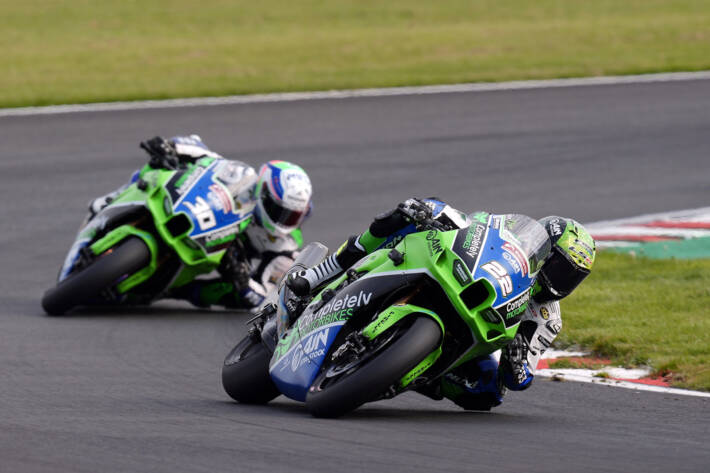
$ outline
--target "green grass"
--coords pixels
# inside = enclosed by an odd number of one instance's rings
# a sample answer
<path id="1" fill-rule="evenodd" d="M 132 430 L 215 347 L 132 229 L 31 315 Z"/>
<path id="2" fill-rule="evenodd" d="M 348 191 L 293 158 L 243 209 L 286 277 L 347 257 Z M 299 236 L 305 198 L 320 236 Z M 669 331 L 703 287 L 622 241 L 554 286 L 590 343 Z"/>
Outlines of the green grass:
<path id="1" fill-rule="evenodd" d="M 558 339 L 558 345 L 563 346 L 575 344 L 593 350 L 597 355 L 609 357 L 615 362 L 627 365 L 649 365 L 660 375 L 671 374 L 672 384 L 676 386 L 710 391 L 710 259 L 698 260 L 654 260 L 604 252 L 599 255 L 591 275 L 569 298 L 562 301 L 563 330 Z"/>
<path id="2" fill-rule="evenodd" d="M 0 0 L 2 71 L 0 78 L 0 106 L 42 105 L 46 104 L 306 90 L 637 73 L 710 69 L 710 9 L 706 0 L 478 0 L 384 0 L 309 0 L 305 1 L 179 0 L 25 0 L 21 2 Z"/>

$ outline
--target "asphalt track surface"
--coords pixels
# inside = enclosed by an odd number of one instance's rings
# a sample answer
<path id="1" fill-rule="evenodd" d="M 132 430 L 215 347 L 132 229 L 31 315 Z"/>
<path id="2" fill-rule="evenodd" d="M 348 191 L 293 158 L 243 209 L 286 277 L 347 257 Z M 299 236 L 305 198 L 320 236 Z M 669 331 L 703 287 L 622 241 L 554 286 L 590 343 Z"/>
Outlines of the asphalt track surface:
<path id="1" fill-rule="evenodd" d="M 710 168 L 710 81 L 294 102 L 217 107 L 0 118 L 1 280 L 0 309 L 0 472 L 193 471 L 423 471 L 587 471 L 692 472 L 709 471 L 710 405 L 706 399 L 540 380 L 527 392 L 509 394 L 504 404 L 490 413 L 463 412 L 447 401 L 435 402 L 412 394 L 367 406 L 340 420 L 311 419 L 300 405 L 282 397 L 264 408 L 232 404 L 220 387 L 220 368 L 224 355 L 245 331 L 248 314 L 201 311 L 170 302 L 128 311 L 88 311 L 61 318 L 43 316 L 39 303 L 42 291 L 51 285 L 89 199 L 121 184 L 144 160 L 136 144 L 151 135 L 199 132 L 215 150 L 256 165 L 268 159 L 287 159 L 303 164 L 315 184 L 315 211 L 306 228 L 306 237 L 334 245 L 366 226 L 372 216 L 409 196 L 439 195 L 460 208 L 574 216 L 589 221 L 708 205 Z"/>

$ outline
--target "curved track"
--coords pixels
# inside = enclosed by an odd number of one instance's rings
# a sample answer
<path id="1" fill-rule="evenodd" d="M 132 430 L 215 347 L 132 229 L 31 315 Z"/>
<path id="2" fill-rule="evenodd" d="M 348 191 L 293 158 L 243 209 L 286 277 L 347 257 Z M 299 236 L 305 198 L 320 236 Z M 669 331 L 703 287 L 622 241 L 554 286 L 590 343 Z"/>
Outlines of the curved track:
<path id="1" fill-rule="evenodd" d="M 317 238 L 332 246 L 364 227 L 373 215 L 412 195 L 439 195 L 458 207 L 518 211 L 537 216 L 556 212 L 586 221 L 708 205 L 710 163 L 710 81 L 695 82 L 297 102 L 166 110 L 0 118 L 0 178 L 2 263 L 0 306 L 0 471 L 58 472 L 134 471 L 607 471 L 680 472 L 705 471 L 710 461 L 707 445 L 710 405 L 706 399 L 612 389 L 604 386 L 539 381 L 529 392 L 509 394 L 504 405 L 490 413 L 464 413 L 448 402 L 436 402 L 413 395 L 367 406 L 337 421 L 311 419 L 300 405 L 282 397 L 264 408 L 229 403 L 220 386 L 220 364 L 225 354 L 245 330 L 246 314 L 198 311 L 177 303 L 123 312 L 82 313 L 63 318 L 46 318 L 38 305 L 42 291 L 51 284 L 89 198 L 121 184 L 144 160 L 136 144 L 150 135 L 199 131 L 214 149 L 256 165 L 268 159 L 288 159 L 302 164 L 311 174 L 316 190 L 315 212 L 305 231 L 308 239 Z"/>

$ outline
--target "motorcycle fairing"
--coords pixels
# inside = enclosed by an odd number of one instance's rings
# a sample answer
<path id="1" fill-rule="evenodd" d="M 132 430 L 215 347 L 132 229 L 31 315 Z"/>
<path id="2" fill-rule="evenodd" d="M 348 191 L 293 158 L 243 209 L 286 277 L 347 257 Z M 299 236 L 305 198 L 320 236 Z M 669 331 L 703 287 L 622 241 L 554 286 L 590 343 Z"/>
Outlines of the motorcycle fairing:
<path id="1" fill-rule="evenodd" d="M 74 269 L 79 257 L 79 253 L 82 248 L 88 245 L 99 235 L 103 233 L 106 229 L 117 225 L 121 222 L 132 218 L 141 212 L 145 211 L 145 207 L 144 202 L 120 202 L 104 208 L 95 217 L 79 230 L 78 234 L 64 261 L 63 265 L 58 276 L 58 282 L 64 280 Z"/>
<path id="2" fill-rule="evenodd" d="M 184 212 L 189 216 L 193 224 L 193 228 L 189 235 L 193 240 L 203 244 L 208 252 L 215 251 L 213 247 L 217 246 L 225 240 L 234 238 L 235 230 L 242 222 L 251 217 L 253 207 L 237 208 L 229 190 L 223 183 L 218 180 L 215 172 L 219 161 L 214 161 L 205 168 L 200 166 L 176 173 L 166 186 L 173 201 L 173 213 Z"/>
<path id="3" fill-rule="evenodd" d="M 354 282 L 344 287 L 325 303 L 318 299 L 311 302 L 291 328 L 279 341 L 271 360 L 269 371 L 273 381 L 284 395 L 295 400 L 304 401 L 307 393 L 333 343 L 346 322 L 367 312 L 372 312 L 381 305 L 384 300 L 397 289 L 407 284 L 407 277 L 405 271 L 398 274 L 372 275 Z M 344 278 L 334 281 L 331 286 L 336 287 Z"/>

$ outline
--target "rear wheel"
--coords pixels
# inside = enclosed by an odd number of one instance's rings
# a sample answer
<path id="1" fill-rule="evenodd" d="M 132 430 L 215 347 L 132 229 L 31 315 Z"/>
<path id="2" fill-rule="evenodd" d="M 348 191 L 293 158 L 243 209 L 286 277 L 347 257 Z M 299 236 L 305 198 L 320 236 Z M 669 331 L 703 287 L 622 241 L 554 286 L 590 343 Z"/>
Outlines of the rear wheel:
<path id="1" fill-rule="evenodd" d="M 261 342 L 258 331 L 250 334 L 237 344 L 225 359 L 222 371 L 222 384 L 227 394 L 233 399 L 241 403 L 252 404 L 265 404 L 277 397 L 280 393 L 269 375 L 269 363 L 271 355 Z"/>
<path id="2" fill-rule="evenodd" d="M 99 299 L 101 292 L 114 286 L 121 278 L 134 273 L 144 267 L 150 262 L 151 254 L 149 248 L 140 238 L 130 237 L 117 247 L 104 254 L 85 268 L 73 273 L 54 287 L 46 291 L 42 299 L 42 307 L 48 315 L 60 315 L 75 307 Z"/>
<path id="3" fill-rule="evenodd" d="M 324 366 L 323 371 L 317 376 L 306 397 L 306 405 L 312 415 L 318 417 L 337 417 L 355 409 L 366 402 L 377 399 L 427 356 L 437 348 L 441 335 L 441 329 L 435 321 L 425 316 L 420 316 L 402 333 L 388 339 L 384 333 L 381 337 L 386 337 L 388 345 L 384 347 L 378 347 L 379 352 L 373 356 L 352 367 L 341 367 L 331 364 Z"/>

